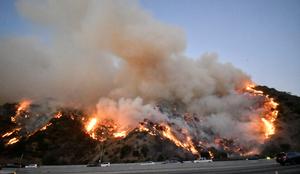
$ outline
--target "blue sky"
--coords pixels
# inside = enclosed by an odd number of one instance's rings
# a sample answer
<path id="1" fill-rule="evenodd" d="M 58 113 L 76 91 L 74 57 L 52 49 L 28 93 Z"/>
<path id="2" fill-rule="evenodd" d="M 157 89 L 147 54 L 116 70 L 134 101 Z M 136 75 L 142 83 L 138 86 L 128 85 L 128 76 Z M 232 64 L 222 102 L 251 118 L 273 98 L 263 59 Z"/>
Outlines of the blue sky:
<path id="1" fill-rule="evenodd" d="M 187 55 L 197 57 L 206 52 L 216 52 L 222 62 L 230 62 L 250 75 L 256 83 L 266 85 L 295 94 L 300 95 L 300 1 L 296 0 L 187 0 L 183 1 L 179 0 L 168 1 L 152 0 L 142 0 L 140 4 L 156 17 L 162 21 L 181 27 L 186 32 L 187 38 Z"/>
<path id="2" fill-rule="evenodd" d="M 256 83 L 269 86 L 281 90 L 290 92 L 300 96 L 300 0 L 174 0 L 170 1 L 164 0 L 140 0 L 141 6 L 154 16 L 158 20 L 181 28 L 185 31 L 187 38 L 187 47 L 186 54 L 191 57 L 198 57 L 206 52 L 214 52 L 218 54 L 221 62 L 229 62 L 249 74 Z M 38 31 L 18 15 L 14 5 L 14 1 L 8 0 L 0 0 L 0 37 L 5 37 L 11 35 L 23 35 Z"/>

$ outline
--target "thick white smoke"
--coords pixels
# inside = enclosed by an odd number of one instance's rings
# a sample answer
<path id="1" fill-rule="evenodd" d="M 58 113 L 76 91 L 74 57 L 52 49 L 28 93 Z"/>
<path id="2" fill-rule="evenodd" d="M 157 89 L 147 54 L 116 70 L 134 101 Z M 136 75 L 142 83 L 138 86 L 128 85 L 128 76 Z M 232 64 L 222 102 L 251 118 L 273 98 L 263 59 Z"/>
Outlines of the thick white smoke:
<path id="1" fill-rule="evenodd" d="M 247 82 L 251 81 L 249 77 L 240 70 L 229 64 L 222 64 L 217 61 L 217 56 L 213 54 L 206 54 L 198 59 L 192 59 L 184 56 L 185 45 L 185 37 L 183 31 L 179 28 L 162 23 L 156 20 L 148 13 L 140 7 L 138 1 L 105 0 L 99 1 L 89 0 L 47 0 L 43 1 L 35 0 L 19 0 L 15 5 L 24 19 L 41 29 L 47 32 L 47 36 L 43 35 L 17 36 L 9 37 L 0 40 L 0 102 L 15 101 L 25 97 L 34 99 L 53 98 L 65 104 L 81 104 L 87 106 L 95 105 L 100 98 L 97 108 L 99 117 L 104 117 L 105 113 L 121 123 L 123 127 L 132 126 L 146 118 L 158 120 L 170 119 L 153 108 L 153 104 L 161 100 L 174 101 L 179 101 L 187 105 L 187 111 L 197 113 L 200 119 L 205 118 L 203 125 L 211 128 L 214 133 L 230 138 L 239 137 L 243 140 L 255 140 L 257 136 L 257 131 L 251 131 L 254 119 L 250 117 L 256 114 L 251 112 L 255 103 L 245 96 L 237 94 L 236 90 L 244 88 Z"/>
<path id="2" fill-rule="evenodd" d="M 118 125 L 117 125 L 119 130 L 126 130 L 134 128 L 144 119 L 148 119 L 152 121 L 159 122 L 167 121 L 168 120 L 168 116 L 167 115 L 160 112 L 157 109 L 153 108 L 153 105 L 147 104 L 143 104 L 143 100 L 138 97 L 134 99 L 129 99 L 121 98 L 117 101 L 105 98 L 100 99 L 100 100 L 97 105 L 97 109 L 96 116 L 101 120 L 109 118 L 114 120 Z"/>

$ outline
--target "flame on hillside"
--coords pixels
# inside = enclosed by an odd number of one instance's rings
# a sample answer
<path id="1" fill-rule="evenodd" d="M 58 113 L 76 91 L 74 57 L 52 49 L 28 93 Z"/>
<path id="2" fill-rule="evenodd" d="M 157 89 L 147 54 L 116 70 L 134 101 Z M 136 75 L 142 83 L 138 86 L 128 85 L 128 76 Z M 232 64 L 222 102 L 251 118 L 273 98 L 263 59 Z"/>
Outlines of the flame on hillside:
<path id="1" fill-rule="evenodd" d="M 263 123 L 263 127 L 264 133 L 266 139 L 270 138 L 270 136 L 274 135 L 276 130 L 275 131 L 275 127 L 274 123 L 276 120 L 278 116 L 278 111 L 277 107 L 279 106 L 279 103 L 275 102 L 273 98 L 268 95 L 266 95 L 262 92 L 264 91 L 257 90 L 255 89 L 255 85 L 251 84 L 246 87 L 246 90 L 253 95 L 261 96 L 265 98 L 265 103 L 264 101 L 263 108 L 264 110 L 262 114 L 261 121 Z"/>
<path id="2" fill-rule="evenodd" d="M 16 115 L 20 115 L 22 111 L 26 111 L 29 107 L 32 102 L 31 100 L 24 100 L 20 102 L 17 109 L 16 114 Z"/>
<path id="3" fill-rule="evenodd" d="M 90 118 L 90 122 L 89 120 L 86 126 L 86 130 L 87 132 L 91 132 L 95 127 L 95 126 L 97 123 L 97 119 L 96 118 L 92 118 L 91 120 Z"/>
<path id="4" fill-rule="evenodd" d="M 195 147 L 193 141 L 192 143 L 192 138 L 189 136 L 186 137 L 186 141 L 183 142 L 178 139 L 174 134 L 172 131 L 171 127 L 167 125 L 162 125 L 164 126 L 164 130 L 162 131 L 162 135 L 166 138 L 170 140 L 179 147 L 183 148 L 191 152 L 196 155 L 199 154 Z"/>
<path id="5" fill-rule="evenodd" d="M 19 117 L 23 114 L 22 113 L 26 112 L 29 108 L 32 102 L 32 101 L 27 99 L 22 101 L 17 105 L 16 113 L 15 115 L 11 117 L 11 121 L 15 123 L 16 123 L 16 122 L 18 118 Z M 26 114 L 24 114 L 24 117 L 26 118 L 29 116 Z"/>
<path id="6" fill-rule="evenodd" d="M 16 110 L 16 114 L 13 116 L 11 116 L 11 121 L 12 123 L 16 123 L 14 128 L 11 130 L 1 135 L 1 138 L 5 139 L 6 143 L 6 145 L 11 145 L 16 143 L 20 141 L 21 138 L 28 138 L 34 135 L 38 132 L 44 131 L 49 127 L 53 125 L 51 121 L 52 119 L 48 120 L 43 126 L 37 126 L 37 129 L 27 131 L 29 130 L 24 126 L 26 126 L 24 120 L 26 120 L 30 119 L 32 114 L 30 108 L 31 103 L 32 105 L 32 100 L 24 100 L 17 104 Z M 63 114 L 59 111 L 60 112 L 55 113 L 53 117 L 53 119 L 57 119 L 61 118 Z M 36 117 L 40 116 L 37 113 Z"/>
<path id="7" fill-rule="evenodd" d="M 195 155 L 199 155 L 199 153 L 195 146 L 192 140 L 191 136 L 187 135 L 184 136 L 186 137 L 184 141 L 181 141 L 172 130 L 171 126 L 168 125 L 164 123 L 158 124 L 153 124 L 152 128 L 150 124 L 146 121 L 143 122 L 141 122 L 136 130 L 140 132 L 146 132 L 152 136 L 161 135 L 162 137 L 167 139 L 174 143 L 175 145 L 188 151 L 189 151 Z M 187 134 L 185 130 L 184 132 Z"/>
<path id="8" fill-rule="evenodd" d="M 125 138 L 130 130 L 118 130 L 118 126 L 117 125 L 114 121 L 106 119 L 102 120 L 96 117 L 91 117 L 88 121 L 84 121 L 87 119 L 83 118 L 82 120 L 85 128 L 85 132 L 92 138 L 99 141 L 104 141 L 108 138 L 112 138 L 110 137 L 117 138 Z"/>
<path id="9" fill-rule="evenodd" d="M 13 134 L 18 132 L 18 130 L 19 132 L 21 128 L 16 128 L 11 131 L 7 132 L 1 136 L 3 138 L 11 136 Z"/>
<path id="10" fill-rule="evenodd" d="M 128 128 L 120 127 L 120 123 L 117 122 L 109 117 L 99 117 L 95 115 L 91 117 L 86 117 L 82 116 L 81 120 L 85 131 L 90 137 L 98 141 L 104 141 L 109 138 L 115 138 L 120 139 L 125 138 L 128 134 L 134 130 L 140 132 L 146 132 L 152 136 L 160 136 L 171 141 L 177 146 L 186 150 L 199 157 L 200 152 L 198 146 L 207 151 L 211 159 L 215 157 L 211 150 L 207 150 L 212 144 L 210 143 L 204 143 L 195 138 L 193 134 L 184 128 L 174 128 L 169 122 L 165 121 L 153 123 L 151 120 L 145 120 L 135 127 Z M 268 139 L 271 136 L 276 133 L 274 122 L 275 122 L 278 114 L 277 108 L 279 104 L 273 98 L 266 95 L 261 91 L 255 89 L 255 85 L 248 85 L 244 91 L 252 96 L 261 96 L 264 100 L 260 117 L 260 122 L 256 123 L 261 127 L 264 139 Z M 240 147 L 239 144 L 234 144 L 234 141 L 223 139 L 225 138 L 216 138 L 212 143 L 216 146 L 228 152 L 237 153 L 243 155 L 247 155 L 257 153 L 258 149 L 252 149 L 246 150 Z M 23 100 L 17 106 L 16 111 L 16 115 L 11 117 L 12 122 L 16 122 L 17 118 L 28 114 L 31 101 L 29 100 Z M 0 136 L 3 138 L 9 138 L 6 144 L 9 145 L 17 143 L 22 138 L 18 134 L 21 129 L 22 128 L 18 127 Z M 184 120 L 188 123 L 194 121 L 193 113 L 184 113 Z M 49 122 L 38 130 L 26 136 L 28 137 L 39 131 L 45 131 L 48 127 L 53 125 L 52 122 Z M 57 119 L 61 118 L 63 114 L 60 111 L 54 114 L 53 119 Z M 201 142 L 196 147 L 194 142 Z M 73 116 L 70 117 L 74 120 Z"/>
<path id="11" fill-rule="evenodd" d="M 16 109 L 16 113 L 15 115 L 10 117 L 11 118 L 11 122 L 16 123 L 17 123 L 18 119 L 22 118 L 21 117 L 27 118 L 30 116 L 27 113 L 30 106 L 32 102 L 33 101 L 29 100 L 25 99 L 27 100 L 23 100 L 17 105 Z M 5 133 L 0 137 L 3 138 L 9 138 L 9 139 L 6 144 L 7 145 L 11 145 L 16 143 L 20 141 L 20 138 L 23 137 L 19 135 L 19 133 L 22 128 L 18 126 L 17 126 L 10 131 Z"/>
<path id="12" fill-rule="evenodd" d="M 44 131 L 45 130 L 50 126 L 52 125 L 51 121 L 50 123 L 48 123 L 40 129 L 40 131 Z"/>
<path id="13" fill-rule="evenodd" d="M 128 132 L 126 131 L 119 131 L 121 132 L 117 132 L 113 133 L 113 136 L 116 138 L 123 138 L 127 136 Z"/>
<path id="14" fill-rule="evenodd" d="M 53 116 L 55 117 L 53 118 L 58 119 L 62 117 L 62 113 L 60 111 L 58 112 Z"/>
<path id="15" fill-rule="evenodd" d="M 91 138 L 101 141 L 105 141 L 109 137 L 120 138 L 124 138 L 133 130 L 141 132 L 146 132 L 152 136 L 156 136 L 158 135 L 171 141 L 177 146 L 191 152 L 191 153 L 195 155 L 199 155 L 199 149 L 197 149 L 194 143 L 194 138 L 187 129 L 182 128 L 181 131 L 176 130 L 166 122 L 156 123 L 149 124 L 150 120 L 145 120 L 139 124 L 136 128 L 120 129 L 118 122 L 109 118 L 102 117 L 101 121 L 96 115 L 95 117 L 91 117 L 88 121 L 83 121 L 85 126 L 85 130 Z M 275 127 L 274 123 L 276 120 L 278 113 L 277 106 L 279 105 L 274 100 L 274 99 L 265 94 L 261 91 L 255 89 L 255 85 L 250 84 L 246 87 L 245 91 L 252 96 L 261 96 L 264 100 L 262 108 L 264 110 L 261 112 L 260 121 L 256 124 L 261 126 L 259 127 L 262 131 L 262 135 L 264 139 L 268 139 L 271 135 L 275 134 Z M 228 152 L 239 154 L 243 156 L 259 152 L 256 148 L 252 149 L 248 149 L 242 148 L 239 144 L 235 144 L 233 140 L 229 140 L 222 138 L 216 138 L 213 143 L 218 147 Z M 188 122 L 193 120 L 192 113 L 185 113 L 185 120 Z M 210 158 L 214 158 L 213 152 L 209 151 L 208 150 Z M 210 146 L 209 144 L 203 145 L 200 146 L 206 147 L 202 149 L 206 149 Z"/>
<path id="16" fill-rule="evenodd" d="M 11 145 L 16 143 L 19 142 L 19 138 L 15 137 L 14 137 L 10 139 L 6 145 Z"/>

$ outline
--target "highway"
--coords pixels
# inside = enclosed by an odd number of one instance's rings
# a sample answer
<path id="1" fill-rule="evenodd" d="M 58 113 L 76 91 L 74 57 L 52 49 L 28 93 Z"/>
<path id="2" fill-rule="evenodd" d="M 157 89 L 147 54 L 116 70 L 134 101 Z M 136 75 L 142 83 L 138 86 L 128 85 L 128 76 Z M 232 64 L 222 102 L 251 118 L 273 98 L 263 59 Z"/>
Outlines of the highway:
<path id="1" fill-rule="evenodd" d="M 189 162 L 183 163 L 173 163 L 165 164 L 159 163 L 144 165 L 140 165 L 143 163 L 117 164 L 113 164 L 108 167 L 87 167 L 83 165 L 54 166 L 41 166 L 38 168 L 5 169 L 2 169 L 2 172 L 9 171 L 16 171 L 17 174 L 80 174 L 95 174 L 99 173 L 106 174 L 127 174 L 131 173 L 138 174 L 192 174 L 200 173 L 202 174 L 209 173 L 225 174 L 254 173 L 279 174 L 287 174 L 300 173 L 300 165 L 281 166 L 273 160 L 242 160 L 240 161 L 225 161 L 213 162 L 193 163 Z"/>

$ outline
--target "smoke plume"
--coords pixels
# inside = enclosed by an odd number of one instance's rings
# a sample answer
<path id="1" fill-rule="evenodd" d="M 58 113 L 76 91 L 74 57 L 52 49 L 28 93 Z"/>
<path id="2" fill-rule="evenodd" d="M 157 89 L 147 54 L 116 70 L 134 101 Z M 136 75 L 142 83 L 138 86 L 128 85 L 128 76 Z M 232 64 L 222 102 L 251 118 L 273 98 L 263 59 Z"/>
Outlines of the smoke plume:
<path id="1" fill-rule="evenodd" d="M 52 98 L 66 105 L 72 105 L 95 106 L 98 101 L 96 114 L 101 118 L 109 115 L 124 127 L 133 127 L 145 118 L 152 119 L 156 121 L 171 119 L 152 107 L 160 101 L 178 101 L 187 106 L 186 111 L 196 113 L 198 118 L 204 121 L 197 127 L 188 125 L 183 118 L 173 118 L 173 122 L 182 127 L 186 127 L 192 132 L 196 132 L 207 126 L 213 134 L 231 138 L 239 137 L 242 141 L 257 140 L 258 132 L 254 130 L 257 111 L 256 101 L 236 92 L 244 87 L 250 80 L 249 76 L 230 64 L 219 63 L 215 54 L 206 54 L 195 60 L 184 55 L 186 45 L 184 32 L 180 28 L 159 22 L 146 11 L 142 9 L 137 1 L 114 1 L 50 0 L 41 1 L 37 0 L 26 1 L 21 0 L 16 2 L 16 7 L 22 18 L 45 34 L 37 34 L 9 36 L 0 40 L 0 102 L 16 101 L 26 97 L 35 100 Z M 201 137 L 210 137 L 209 133 L 203 131 Z"/>

